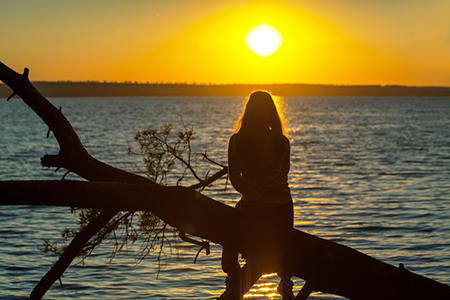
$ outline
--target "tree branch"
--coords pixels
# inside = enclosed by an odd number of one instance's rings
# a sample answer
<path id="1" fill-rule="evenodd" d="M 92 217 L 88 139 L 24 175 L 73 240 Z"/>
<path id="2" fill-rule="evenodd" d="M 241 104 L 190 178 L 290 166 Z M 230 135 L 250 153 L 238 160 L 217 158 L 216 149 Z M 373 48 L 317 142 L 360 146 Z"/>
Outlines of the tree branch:
<path id="1" fill-rule="evenodd" d="M 45 155 L 41 160 L 41 165 L 47 167 L 62 167 L 90 181 L 123 182 L 135 182 L 154 185 L 156 184 L 145 178 L 113 167 L 99 161 L 89 155 L 69 121 L 65 117 L 60 109 L 56 109 L 51 103 L 36 90 L 29 80 L 28 76 L 29 71 L 26 67 L 23 74 L 19 74 L 0 62 L 0 79 L 12 89 L 14 94 L 19 95 L 26 104 L 47 124 L 49 128 L 54 134 L 60 147 L 60 152 L 56 155 Z M 60 278 L 63 273 L 86 243 L 118 212 L 114 207 L 110 207 L 100 213 L 92 226 L 85 227 L 76 238 L 72 240 L 68 248 L 71 251 L 65 251 L 54 266 L 40 281 L 33 291 L 32 295 L 33 299 L 40 299 L 57 279 Z"/>
<path id="2" fill-rule="evenodd" d="M 89 155 L 72 126 L 60 110 L 55 107 L 44 97 L 37 91 L 28 79 L 28 69 L 25 69 L 24 74 L 19 74 L 0 62 L 0 80 L 9 86 L 44 122 L 54 134 L 60 147 L 60 152 L 56 155 L 46 155 L 41 160 L 41 164 L 46 167 L 62 167 L 69 170 L 90 181 L 127 182 L 137 182 L 151 184 L 155 184 L 146 178 L 115 168 L 97 160 Z"/>
<path id="3" fill-rule="evenodd" d="M 210 184 L 223 176 L 227 175 L 228 171 L 228 169 L 227 167 L 223 167 L 223 169 L 217 172 L 213 175 L 202 181 L 189 187 L 189 188 L 194 189 L 203 188 L 209 185 Z"/>
<path id="4" fill-rule="evenodd" d="M 56 279 L 60 278 L 76 256 L 77 256 L 80 250 L 88 240 L 92 237 L 92 233 L 95 233 L 101 230 L 106 223 L 116 214 L 116 210 L 105 209 L 100 212 L 98 216 L 81 231 L 71 242 L 59 259 L 39 282 L 30 294 L 30 300 L 41 299 L 52 285 Z"/>

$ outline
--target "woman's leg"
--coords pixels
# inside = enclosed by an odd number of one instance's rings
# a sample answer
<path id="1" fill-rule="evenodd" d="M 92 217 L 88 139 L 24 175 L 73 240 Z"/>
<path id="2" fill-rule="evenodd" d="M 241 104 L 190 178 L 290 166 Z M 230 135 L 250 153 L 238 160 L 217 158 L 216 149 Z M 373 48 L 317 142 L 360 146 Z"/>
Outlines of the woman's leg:
<path id="1" fill-rule="evenodd" d="M 293 283 L 290 276 L 280 276 L 281 279 L 278 288 L 278 292 L 282 295 L 282 299 L 285 300 L 293 300 L 295 297 L 292 290 L 293 288 Z"/>
<path id="2" fill-rule="evenodd" d="M 293 300 L 295 297 L 292 290 L 293 288 L 293 283 L 291 279 L 292 272 L 291 267 L 291 262 L 283 259 L 282 267 L 279 273 L 280 281 L 278 288 L 278 292 L 283 296 L 282 299 L 285 300 Z M 279 224 L 284 227 L 293 227 L 293 218 L 294 216 L 293 205 L 284 205 L 284 206 L 280 215 L 283 219 L 281 220 Z M 283 241 L 281 246 L 288 251 L 290 241 Z M 283 257 L 289 257 L 288 253 L 284 253 Z"/>
<path id="3" fill-rule="evenodd" d="M 223 246 L 222 253 L 222 270 L 227 274 L 226 285 L 226 289 L 224 293 L 217 299 L 224 299 L 235 300 L 242 299 L 239 297 L 240 285 L 240 266 L 238 260 L 239 253 L 232 249 Z"/>
<path id="4" fill-rule="evenodd" d="M 251 288 L 258 280 L 263 274 L 262 270 L 260 269 L 258 265 L 252 265 L 252 264 L 248 262 L 241 268 L 240 283 L 240 297 L 242 298 Z"/>
<path id="5" fill-rule="evenodd" d="M 226 299 L 235 300 L 239 299 L 240 282 L 240 274 L 241 268 L 238 260 L 239 258 L 239 254 L 236 250 L 223 246 L 222 251 L 222 258 L 221 262 L 222 270 L 227 273 L 226 284 L 226 291 L 217 299 Z M 237 209 L 241 209 L 241 201 L 238 201 L 235 207 Z"/>

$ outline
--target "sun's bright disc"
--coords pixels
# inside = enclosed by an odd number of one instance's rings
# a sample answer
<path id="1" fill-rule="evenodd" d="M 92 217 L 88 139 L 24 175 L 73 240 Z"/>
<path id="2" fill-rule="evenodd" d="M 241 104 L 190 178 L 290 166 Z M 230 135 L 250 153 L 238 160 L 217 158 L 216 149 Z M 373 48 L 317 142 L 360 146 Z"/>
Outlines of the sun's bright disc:
<path id="1" fill-rule="evenodd" d="M 244 39 L 245 44 L 251 51 L 257 55 L 262 57 L 266 57 L 272 54 L 277 51 L 283 42 L 283 38 L 281 34 L 277 29 L 270 25 L 265 23 L 262 23 L 252 28 L 245 34 Z"/>

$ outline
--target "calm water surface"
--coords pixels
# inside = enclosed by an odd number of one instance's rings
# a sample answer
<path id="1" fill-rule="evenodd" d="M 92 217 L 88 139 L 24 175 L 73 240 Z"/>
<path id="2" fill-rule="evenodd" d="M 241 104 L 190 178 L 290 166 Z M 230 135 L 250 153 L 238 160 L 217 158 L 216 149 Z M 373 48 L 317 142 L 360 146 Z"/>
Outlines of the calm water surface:
<path id="1" fill-rule="evenodd" d="M 427 98 L 296 98 L 281 98 L 292 148 L 290 183 L 295 203 L 295 225 L 298 229 L 347 245 L 383 261 L 395 265 L 403 263 L 409 270 L 450 285 L 450 99 Z M 210 157 L 225 164 L 227 143 L 245 98 L 116 98 L 49 99 L 56 107 L 60 106 L 90 153 L 104 162 L 129 171 L 139 173 L 140 158 L 126 154 L 126 148 L 136 146 L 133 141 L 134 133 L 149 126 L 158 127 L 167 122 L 178 124 L 177 114 L 181 115 L 185 123 L 194 125 L 194 147 L 196 151 L 207 151 Z M 159 273 L 156 253 L 136 266 L 133 249 L 108 263 L 111 245 L 104 245 L 84 264 L 74 264 L 62 277 L 63 287 L 55 283 L 47 294 L 46 299 L 214 299 L 223 291 L 225 275 L 220 268 L 221 245 L 212 245 L 211 256 L 201 254 L 195 266 L 193 261 L 198 248 L 182 243 Z M 55 258 L 41 254 L 37 247 L 46 239 L 57 241 L 63 229 L 76 227 L 77 217 L 71 214 L 69 208 L 27 207 L 0 207 L 0 299 L 26 299 L 33 287 L 52 265 Z M 0 101 L 0 180 L 59 180 L 64 173 L 40 167 L 39 158 L 46 154 L 57 154 L 58 148 L 53 136 L 46 140 L 47 126 L 20 100 Z M 276 292 L 277 276 L 269 275 L 261 279 L 248 296 L 252 299 L 281 299 Z M 220 180 L 204 193 L 231 206 L 240 198 L 230 185 L 225 192 L 225 180 Z M 316 293 L 310 299 L 337 299 L 333 296 Z M 295 279 L 296 291 L 303 285 L 303 280 Z M 68 179 L 79 179 L 69 174 Z"/>

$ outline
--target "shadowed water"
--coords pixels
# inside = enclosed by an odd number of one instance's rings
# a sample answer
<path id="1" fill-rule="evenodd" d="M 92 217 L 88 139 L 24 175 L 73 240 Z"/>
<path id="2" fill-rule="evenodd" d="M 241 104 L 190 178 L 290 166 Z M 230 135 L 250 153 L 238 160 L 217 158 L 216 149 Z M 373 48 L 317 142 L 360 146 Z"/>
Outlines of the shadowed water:
<path id="1" fill-rule="evenodd" d="M 314 98 L 298 97 L 282 99 L 292 149 L 290 183 L 295 204 L 295 226 L 299 229 L 346 245 L 393 265 L 404 264 L 407 269 L 450 285 L 450 103 L 449 99 L 419 98 Z M 158 127 L 165 122 L 179 123 L 177 114 L 181 115 L 185 123 L 194 125 L 194 148 L 198 151 L 208 150 L 208 156 L 226 165 L 227 138 L 232 134 L 234 123 L 242 110 L 244 98 L 104 98 L 50 99 L 66 115 L 90 153 L 102 161 L 129 171 L 139 173 L 135 164 L 140 164 L 140 158 L 126 154 L 127 147 L 134 146 L 133 137 L 135 132 L 149 126 Z M 78 264 L 69 268 L 62 279 L 63 286 L 56 282 L 47 294 L 46 299 L 214 299 L 223 291 L 225 275 L 220 268 L 221 246 L 212 244 L 211 256 L 200 255 L 196 265 L 192 263 L 199 247 L 182 244 L 158 273 L 157 252 L 135 267 L 134 248 L 107 264 L 112 245 L 104 245 L 84 264 Z M 45 239 L 58 240 L 63 229 L 76 226 L 76 216 L 72 215 L 69 208 L 27 207 L 0 207 L 0 299 L 26 299 L 33 287 L 51 266 L 55 258 L 44 256 L 36 248 Z M 46 140 L 47 126 L 20 100 L 0 101 L 0 180 L 59 180 L 64 173 L 40 167 L 39 160 L 44 154 L 57 154 L 58 146 L 52 135 Z M 277 276 L 269 275 L 261 279 L 247 297 L 257 299 L 270 298 L 281 299 L 276 292 Z M 239 195 L 222 179 L 204 193 L 231 206 L 239 199 Z M 310 299 L 330 299 L 334 296 L 315 293 Z M 296 291 L 303 285 L 303 280 L 295 279 Z M 78 178 L 69 174 L 70 179 Z"/>

